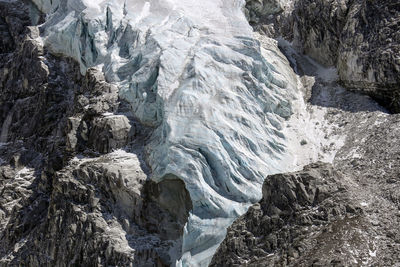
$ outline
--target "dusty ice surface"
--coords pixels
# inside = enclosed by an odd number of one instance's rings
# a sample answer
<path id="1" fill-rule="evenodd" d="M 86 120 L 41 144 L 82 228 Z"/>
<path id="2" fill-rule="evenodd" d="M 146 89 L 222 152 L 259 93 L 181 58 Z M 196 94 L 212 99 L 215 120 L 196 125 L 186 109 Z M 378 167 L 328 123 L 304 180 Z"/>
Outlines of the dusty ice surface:
<path id="1" fill-rule="evenodd" d="M 252 204 L 260 199 L 263 179 L 269 174 L 293 170 L 293 165 L 298 165 L 295 154 L 302 154 L 287 146 L 296 138 L 293 134 L 289 140 L 284 135 L 291 135 L 283 128 L 293 112 L 291 103 L 298 95 L 298 80 L 274 42 L 267 44 L 271 50 L 262 50 L 242 12 L 243 0 L 130 0 L 101 0 L 33 0 L 47 15 L 43 37 L 45 42 L 54 52 L 73 57 L 80 63 L 82 74 L 90 67 L 97 67 L 103 70 L 108 80 L 119 87 L 120 95 L 131 104 L 133 114 L 140 122 L 154 128 L 152 139 L 146 150 L 148 161 L 152 170 L 152 180 L 159 181 L 166 179 L 182 179 L 190 193 L 193 205 L 183 238 L 183 255 L 170 255 L 178 258 L 177 266 L 206 266 L 225 235 L 226 228 Z"/>

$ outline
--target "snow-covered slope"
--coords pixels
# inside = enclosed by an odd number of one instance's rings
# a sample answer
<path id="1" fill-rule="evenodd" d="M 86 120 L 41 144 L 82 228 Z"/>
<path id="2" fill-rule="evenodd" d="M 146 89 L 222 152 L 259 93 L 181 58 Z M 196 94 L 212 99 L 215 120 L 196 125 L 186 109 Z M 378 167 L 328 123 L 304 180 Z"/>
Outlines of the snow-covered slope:
<path id="1" fill-rule="evenodd" d="M 254 37 L 242 11 L 244 1 L 238 0 L 146 0 L 69 0 L 64 1 L 34 0 L 40 9 L 48 14 L 44 26 L 43 40 L 55 52 L 70 56 L 78 61 L 83 73 L 90 67 L 101 68 L 109 81 L 117 85 L 121 96 L 131 104 L 133 114 L 142 123 L 154 128 L 151 141 L 147 147 L 147 159 L 152 171 L 152 180 L 177 179 L 183 180 L 191 196 L 193 207 L 183 238 L 183 255 L 178 255 L 178 265 L 189 266 L 204 266 L 208 264 L 214 251 L 225 236 L 226 227 L 236 218 L 245 212 L 250 204 L 260 200 L 263 179 L 269 174 L 288 171 L 293 168 L 294 159 L 286 147 L 287 142 L 283 133 L 284 122 L 292 113 L 291 101 L 296 95 L 297 80 L 294 74 L 273 64 L 283 61 L 275 44 L 270 44 L 277 52 L 261 53 L 260 44 Z"/>

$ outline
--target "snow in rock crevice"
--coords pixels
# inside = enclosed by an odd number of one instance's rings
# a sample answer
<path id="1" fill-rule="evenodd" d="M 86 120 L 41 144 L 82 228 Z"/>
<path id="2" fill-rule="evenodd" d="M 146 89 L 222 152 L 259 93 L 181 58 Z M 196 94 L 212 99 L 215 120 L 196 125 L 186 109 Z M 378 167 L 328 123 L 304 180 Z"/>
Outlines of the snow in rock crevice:
<path id="1" fill-rule="evenodd" d="M 146 150 L 154 181 L 172 178 L 183 180 L 191 196 L 193 207 L 184 233 L 182 252 L 176 264 L 186 266 L 206 266 L 225 235 L 227 227 L 253 203 L 260 199 L 263 179 L 269 174 L 291 170 L 294 158 L 288 149 L 284 131 L 285 120 L 293 114 L 291 102 L 297 94 L 298 81 L 293 73 L 289 73 L 285 68 L 278 68 L 274 62 L 281 61 L 279 53 L 263 53 L 242 11 L 244 1 L 234 0 L 210 0 L 198 1 L 190 0 L 118 1 L 69 0 L 65 1 L 33 0 L 47 16 L 43 38 L 52 51 L 73 57 L 80 63 L 82 74 L 90 67 L 102 68 L 108 80 L 118 86 L 121 97 L 131 104 L 133 114 L 141 123 L 155 128 Z"/>

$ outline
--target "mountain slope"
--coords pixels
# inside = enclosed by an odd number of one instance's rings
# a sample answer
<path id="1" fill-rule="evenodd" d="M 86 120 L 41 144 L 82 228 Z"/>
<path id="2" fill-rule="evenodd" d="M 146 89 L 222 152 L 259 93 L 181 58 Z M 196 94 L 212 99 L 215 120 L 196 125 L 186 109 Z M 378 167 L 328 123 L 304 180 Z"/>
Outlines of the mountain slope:
<path id="1" fill-rule="evenodd" d="M 122 1 L 104 2 L 67 1 L 62 3 L 35 1 L 40 9 L 48 13 L 48 17 L 43 27 L 45 44 L 54 52 L 70 56 L 79 62 L 82 74 L 90 67 L 101 68 L 108 80 L 118 87 L 120 97 L 128 102 L 135 117 L 139 122 L 152 128 L 151 140 L 146 147 L 146 158 L 151 170 L 151 180 L 158 182 L 165 180 L 182 180 L 190 194 L 193 207 L 183 238 L 183 263 L 194 257 L 193 263 L 206 264 L 212 252 L 223 237 L 227 226 L 251 204 L 260 198 L 260 187 L 263 175 L 279 172 L 290 169 L 290 157 L 285 148 L 285 138 L 282 132 L 283 120 L 292 114 L 290 100 L 295 97 L 297 81 L 290 73 L 278 73 L 273 65 L 262 56 L 259 45 L 252 35 L 252 31 L 241 11 L 241 1 L 204 1 L 198 4 L 192 1 L 166 2 L 154 2 L 138 1 L 129 4 Z"/>
<path id="2" fill-rule="evenodd" d="M 397 219 L 391 219 L 397 204 L 397 146 L 383 139 L 397 140 L 397 115 L 392 115 L 368 96 L 352 93 L 348 89 L 370 95 L 392 111 L 396 111 L 396 94 L 397 5 L 384 1 L 380 4 L 370 1 L 226 1 L 157 1 L 97 1 L 0 0 L 0 125 L 0 265 L 47 266 L 207 266 L 213 258 L 213 264 L 311 264 L 318 255 L 326 255 L 328 264 L 351 259 L 363 264 L 397 263 L 385 259 L 397 253 L 396 236 L 385 224 L 397 229 Z M 354 233 L 364 227 L 370 236 L 360 235 L 362 242 L 351 243 L 355 251 L 338 256 L 334 250 L 346 241 L 321 231 L 329 227 Z M 326 246 L 298 245 L 288 233 L 294 232 L 314 244 L 315 239 L 306 233 L 321 234 Z M 387 29 L 374 35 L 377 28 L 368 26 L 362 14 L 378 12 L 381 6 L 389 16 L 375 15 L 373 21 Z M 356 219 L 362 220 L 348 228 L 339 222 Z M 321 199 L 314 195 L 319 190 L 327 193 Z M 268 223 L 259 222 L 261 212 Z M 377 248 L 392 245 L 387 252 Z M 358 60 L 342 60 L 347 55 Z M 353 43 L 361 41 L 361 50 Z M 367 75 L 358 72 L 370 68 Z"/>

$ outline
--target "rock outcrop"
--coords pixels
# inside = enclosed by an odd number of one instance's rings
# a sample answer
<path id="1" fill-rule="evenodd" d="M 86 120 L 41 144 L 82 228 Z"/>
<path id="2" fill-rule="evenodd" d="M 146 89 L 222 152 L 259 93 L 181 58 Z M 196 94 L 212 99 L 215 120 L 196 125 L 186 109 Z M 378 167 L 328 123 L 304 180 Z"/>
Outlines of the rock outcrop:
<path id="1" fill-rule="evenodd" d="M 289 174 L 280 174 L 267 177 L 263 187 L 263 198 L 259 203 L 252 206 L 246 215 L 239 219 L 229 228 L 226 240 L 220 247 L 211 266 L 324 266 L 328 266 L 336 261 L 334 250 L 339 248 L 346 242 L 350 241 L 349 245 L 353 249 L 367 245 L 362 243 L 366 239 L 356 231 L 363 226 L 361 217 L 362 209 L 358 203 L 351 203 L 347 185 L 342 184 L 343 175 L 333 170 L 330 164 L 317 163 L 308 166 L 302 171 Z M 345 265 L 352 265 L 353 255 L 340 255 L 348 262 L 341 262 Z"/>
<path id="2" fill-rule="evenodd" d="M 284 37 L 286 39 L 290 40 L 294 38 L 293 24 L 294 24 L 293 12 L 294 6 L 294 1 L 290 0 L 246 0 L 245 10 L 246 16 L 250 24 L 254 29 L 262 34 L 272 38 Z"/>
<path id="3" fill-rule="evenodd" d="M 355 1 L 348 11 L 347 17 L 347 21 L 341 34 L 341 45 L 339 49 L 339 54 L 337 66 L 341 80 L 345 86 L 363 92 L 372 96 L 389 109 L 396 113 L 400 112 L 400 59 L 398 55 L 400 54 L 400 36 L 399 32 L 400 24 L 400 3 L 397 1 Z"/>
<path id="4" fill-rule="evenodd" d="M 400 2 L 388 0 L 382 1 L 358 0 L 333 0 L 329 1 L 317 0 L 311 0 L 275 1 L 266 0 L 262 1 L 245 1 L 249 20 L 255 30 L 274 38 L 283 38 L 291 42 L 305 53 L 324 66 L 333 66 L 337 68 L 341 82 L 346 88 L 372 96 L 379 102 L 391 111 L 396 113 L 400 112 L 400 60 L 398 56 L 400 52 L 400 37 L 399 33 L 400 17 Z"/>
<path id="5" fill-rule="evenodd" d="M 302 44 L 305 52 L 313 58 L 324 65 L 337 67 L 340 79 L 346 87 L 369 95 L 373 97 L 393 112 L 400 112 L 400 60 L 397 56 L 400 52 L 400 37 L 399 33 L 400 17 L 400 3 L 396 1 L 380 1 L 358 0 L 354 1 L 344 0 L 331 1 L 299 0 L 295 6 L 294 16 L 299 38 L 298 42 Z"/>
<path id="6" fill-rule="evenodd" d="M 181 253 L 183 229 L 191 206 L 190 196 L 181 181 L 167 180 L 159 184 L 148 181 L 149 169 L 144 159 L 144 144 L 148 138 L 149 130 L 141 125 L 130 115 L 127 104 L 119 99 L 117 88 L 105 81 L 103 73 L 91 68 L 84 77 L 80 74 L 78 65 L 70 59 L 50 54 L 39 36 L 39 29 L 34 25 L 40 21 L 42 15 L 31 2 L 13 1 L 1 1 L 0 6 L 0 33 L 1 37 L 0 54 L 0 116 L 2 124 L 0 146 L 0 266 L 170 266 Z M 180 210 L 171 206 L 180 206 Z"/>

